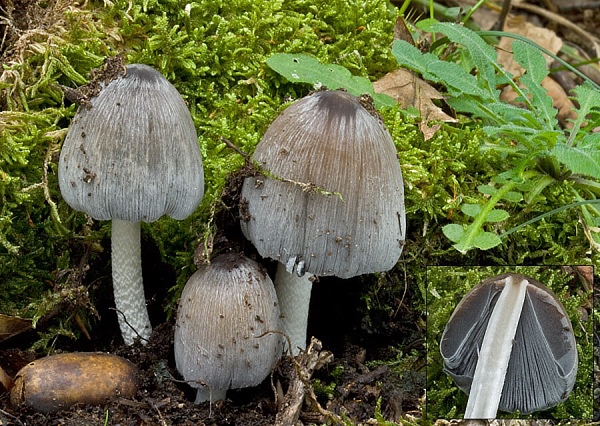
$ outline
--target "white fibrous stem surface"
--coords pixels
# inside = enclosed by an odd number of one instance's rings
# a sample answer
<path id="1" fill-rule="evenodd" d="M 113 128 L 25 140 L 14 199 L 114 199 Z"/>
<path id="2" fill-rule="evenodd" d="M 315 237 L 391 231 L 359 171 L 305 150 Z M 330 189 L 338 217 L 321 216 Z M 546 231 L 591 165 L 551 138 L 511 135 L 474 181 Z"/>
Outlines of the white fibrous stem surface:
<path id="1" fill-rule="evenodd" d="M 497 301 L 489 320 L 479 353 L 478 363 L 475 370 L 464 419 L 491 419 L 496 417 L 516 332 L 523 306 L 528 282 L 508 276 L 505 281 L 505 285 Z"/>
<path id="2" fill-rule="evenodd" d="M 312 285 L 309 274 L 305 274 L 299 278 L 295 272 L 290 273 L 286 270 L 286 266 L 279 262 L 274 283 L 282 318 L 282 331 L 290 338 L 292 347 L 291 351 L 294 356 L 298 354 L 300 349 L 304 350 L 306 346 L 308 317 Z"/>
<path id="3" fill-rule="evenodd" d="M 112 220 L 112 272 L 114 296 L 120 330 L 125 343 L 130 346 L 137 337 L 141 338 L 141 342 L 145 344 L 150 336 L 152 330 L 145 301 L 142 274 L 140 236 L 140 223 L 120 220 Z"/>

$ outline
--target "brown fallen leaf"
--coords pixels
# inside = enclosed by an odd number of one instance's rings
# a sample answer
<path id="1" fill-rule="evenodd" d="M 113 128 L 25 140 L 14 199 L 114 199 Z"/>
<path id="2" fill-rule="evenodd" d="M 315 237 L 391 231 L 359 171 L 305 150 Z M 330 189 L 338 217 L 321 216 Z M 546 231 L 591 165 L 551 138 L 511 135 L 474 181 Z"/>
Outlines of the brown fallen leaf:
<path id="1" fill-rule="evenodd" d="M 5 340 L 11 337 L 21 333 L 29 330 L 32 326 L 32 321 L 28 319 L 19 318 L 19 317 L 0 314 L 0 342 Z"/>
<path id="2" fill-rule="evenodd" d="M 410 31 L 403 17 L 399 16 L 396 20 L 393 31 L 394 35 L 394 40 L 403 40 L 413 45 L 414 46 L 415 44 Z"/>
<path id="3" fill-rule="evenodd" d="M 555 54 L 561 49 L 563 43 L 561 39 L 557 36 L 555 32 L 545 28 L 538 27 L 527 21 L 520 15 L 509 15 L 506 22 L 503 31 L 521 35 L 531 40 Z M 503 66 L 505 70 L 517 77 L 524 73 L 524 69 L 513 59 L 512 46 L 513 39 L 508 37 L 502 37 L 499 42 L 498 47 L 498 55 L 497 60 L 499 64 Z M 554 60 L 552 58 L 544 54 L 548 65 Z"/>
<path id="4" fill-rule="evenodd" d="M 443 112 L 433 101 L 435 99 L 444 99 L 443 95 L 425 81 L 417 77 L 409 71 L 404 69 L 398 69 L 387 74 L 374 83 L 374 89 L 376 93 L 382 93 L 390 96 L 399 103 L 402 108 L 413 106 L 418 109 L 421 115 L 421 122 L 419 126 L 426 140 L 430 139 L 441 126 L 441 123 L 429 127 L 429 123 L 433 121 L 456 122 L 457 120 Z"/>
<path id="5" fill-rule="evenodd" d="M 0 393 L 5 392 L 10 392 L 14 384 L 13 380 L 12 379 L 4 370 L 0 365 Z"/>

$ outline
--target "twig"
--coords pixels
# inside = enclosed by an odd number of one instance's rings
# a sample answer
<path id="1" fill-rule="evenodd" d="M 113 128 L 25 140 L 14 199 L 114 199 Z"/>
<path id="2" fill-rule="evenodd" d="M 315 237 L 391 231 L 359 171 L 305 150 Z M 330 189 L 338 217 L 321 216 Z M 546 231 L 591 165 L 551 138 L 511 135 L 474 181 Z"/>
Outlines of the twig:
<path id="1" fill-rule="evenodd" d="M 124 321 L 136 334 L 140 339 L 141 340 L 145 340 L 143 341 L 149 342 L 149 339 L 147 339 L 141 336 L 133 326 L 128 322 L 126 317 L 124 313 L 118 309 L 116 308 L 112 308 L 112 307 L 108 309 L 110 309 L 115 311 L 120 315 L 122 316 Z"/>
<path id="2" fill-rule="evenodd" d="M 4 415 L 5 416 L 9 418 L 16 424 L 20 426 L 24 426 L 24 423 L 21 422 L 18 417 L 15 416 L 1 409 L 0 410 L 0 419 L 2 419 L 3 424 L 8 424 L 8 421 L 5 421 Z"/>
<path id="3" fill-rule="evenodd" d="M 542 16 L 547 19 L 551 20 L 573 31 L 591 42 L 594 48 L 596 57 L 600 57 L 600 39 L 591 34 L 584 29 L 565 18 L 555 13 L 534 5 L 522 2 L 513 3 L 513 8 L 516 8 L 526 10 Z"/>
<path id="4" fill-rule="evenodd" d="M 220 138 L 222 142 L 224 142 L 229 148 L 233 150 L 244 158 L 246 165 L 251 165 L 252 163 L 251 158 L 249 154 L 243 151 L 238 147 L 226 138 L 222 136 Z"/>
<path id="5" fill-rule="evenodd" d="M 162 414 L 157 403 L 151 398 L 148 398 L 147 401 L 148 401 L 150 406 L 157 412 L 159 419 L 159 424 L 162 426 L 167 426 L 167 423 Z M 164 405 L 165 400 L 164 400 L 160 402 L 164 403 L 161 405 Z"/>
<path id="6" fill-rule="evenodd" d="M 319 403 L 310 382 L 314 371 L 329 363 L 334 358 L 330 351 L 322 350 L 322 345 L 320 341 L 313 337 L 307 349 L 295 358 L 291 357 L 294 368 L 289 386 L 275 420 L 275 426 L 282 426 L 293 425 L 298 421 L 301 409 L 306 395 L 308 395 L 311 404 L 317 411 L 328 419 L 338 424 L 345 424 L 340 416 L 323 408 Z"/>

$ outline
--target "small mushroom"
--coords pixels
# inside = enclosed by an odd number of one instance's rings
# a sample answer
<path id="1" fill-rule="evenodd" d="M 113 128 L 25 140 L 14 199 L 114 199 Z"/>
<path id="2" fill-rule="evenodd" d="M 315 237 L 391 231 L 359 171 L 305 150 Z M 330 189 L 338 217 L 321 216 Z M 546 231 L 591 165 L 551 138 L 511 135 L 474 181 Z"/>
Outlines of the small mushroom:
<path id="1" fill-rule="evenodd" d="M 175 88 L 159 72 L 145 65 L 135 64 L 127 67 L 126 74 L 108 83 L 90 105 L 80 107 L 70 127 L 61 152 L 58 171 L 60 188 L 64 200 L 75 210 L 82 211 L 97 220 L 112 220 L 112 264 L 114 293 L 120 328 L 125 343 L 129 345 L 139 336 L 144 344 L 152 332 L 146 307 L 142 278 L 140 246 L 140 221 L 152 222 L 164 215 L 183 220 L 194 211 L 202 199 L 204 182 L 202 162 L 195 126 L 185 103 Z"/>
<path id="2" fill-rule="evenodd" d="M 11 403 L 17 407 L 24 405 L 40 412 L 48 413 L 66 409 L 78 403 L 94 405 L 104 404 L 108 399 L 116 397 L 130 398 L 134 396 L 137 391 L 137 367 L 127 360 L 115 355 L 104 353 L 82 353 L 67 353 L 48 356 L 29 363 L 18 372 L 15 378 L 15 384 L 11 391 Z"/>
<path id="3" fill-rule="evenodd" d="M 402 173 L 392 138 L 369 102 L 342 91 L 319 91 L 292 104 L 273 122 L 256 148 L 252 158 L 266 174 L 247 178 L 243 185 L 240 211 L 242 231 L 263 257 L 278 260 L 279 264 L 275 280 L 275 285 L 283 317 L 284 330 L 290 337 L 294 354 L 305 347 L 308 312 L 312 284 L 311 275 L 348 278 L 363 274 L 389 270 L 397 263 L 403 248 L 406 230 Z"/>
<path id="4" fill-rule="evenodd" d="M 509 412 L 519 411 L 525 414 L 550 408 L 567 399 L 574 385 L 577 371 L 578 356 L 572 326 L 563 306 L 550 289 L 532 278 L 519 274 L 509 273 L 488 279 L 475 286 L 458 304 L 446 326 L 440 342 L 440 349 L 445 369 L 460 389 L 469 394 L 465 419 L 490 419 L 495 417 L 498 409 Z"/>
<path id="5" fill-rule="evenodd" d="M 177 370 L 191 386 L 197 388 L 196 403 L 226 399 L 226 390 L 255 386 L 261 383 L 270 373 L 281 355 L 280 313 L 272 281 L 266 273 L 256 262 L 239 254 L 223 254 L 211 260 L 211 264 L 198 270 L 187 282 L 180 299 L 174 339 L 174 352 Z"/>

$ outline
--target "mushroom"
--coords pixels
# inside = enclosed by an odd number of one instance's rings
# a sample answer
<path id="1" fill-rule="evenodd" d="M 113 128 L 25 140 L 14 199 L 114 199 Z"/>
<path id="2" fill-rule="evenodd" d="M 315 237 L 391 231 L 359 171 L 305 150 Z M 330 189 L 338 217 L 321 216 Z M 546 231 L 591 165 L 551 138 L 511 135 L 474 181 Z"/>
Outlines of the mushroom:
<path id="1" fill-rule="evenodd" d="M 177 370 L 191 386 L 198 388 L 195 403 L 225 399 L 227 390 L 255 386 L 261 383 L 271 372 L 282 352 L 282 338 L 280 332 L 280 313 L 272 281 L 263 269 L 254 261 L 242 255 L 229 253 L 218 256 L 191 276 L 182 293 L 178 309 L 174 340 L 174 352 Z"/>
<path id="2" fill-rule="evenodd" d="M 262 257 L 275 259 L 279 262 L 275 285 L 283 317 L 284 332 L 291 338 L 293 354 L 305 348 L 308 312 L 313 275 L 350 278 L 358 275 L 389 270 L 396 264 L 402 251 L 406 232 L 403 179 L 396 150 L 391 137 L 367 98 L 359 98 L 342 91 L 318 91 L 292 104 L 273 122 L 256 148 L 252 158 L 258 165 L 262 175 L 245 178 L 240 209 L 242 232 L 254 245 Z"/>
<path id="3" fill-rule="evenodd" d="M 520 274 L 509 273 L 487 279 L 476 286 L 460 301 L 447 324 L 441 338 L 440 349 L 446 371 L 454 380 L 458 387 L 469 395 L 464 419 L 490 419 L 495 417 L 498 409 L 509 412 L 519 411 L 524 414 L 549 408 L 567 399 L 573 387 L 576 378 L 578 357 L 572 326 L 563 306 L 550 289 L 534 279 Z"/>
<path id="4" fill-rule="evenodd" d="M 80 106 L 70 127 L 61 151 L 58 170 L 60 190 L 65 201 L 75 210 L 82 211 L 97 220 L 112 220 L 112 268 L 115 303 L 122 337 L 128 346 L 139 336 L 144 343 L 151 334 L 151 326 L 146 308 L 142 277 L 140 243 L 140 221 L 151 222 L 165 215 L 182 220 L 194 211 L 202 199 L 204 181 L 202 161 L 195 126 L 185 103 L 175 88 L 159 72 L 145 65 L 135 64 L 127 66 L 125 75 L 109 82 L 95 98 L 91 99 L 90 106 Z"/>

